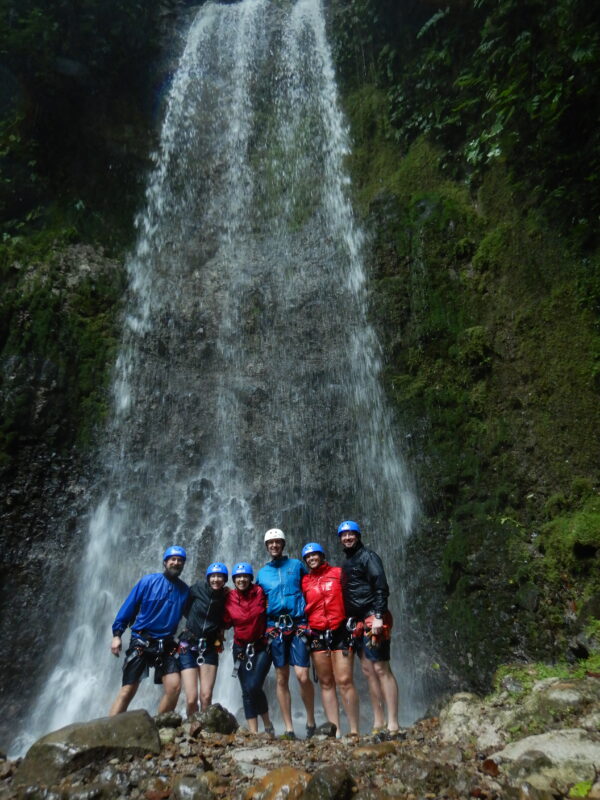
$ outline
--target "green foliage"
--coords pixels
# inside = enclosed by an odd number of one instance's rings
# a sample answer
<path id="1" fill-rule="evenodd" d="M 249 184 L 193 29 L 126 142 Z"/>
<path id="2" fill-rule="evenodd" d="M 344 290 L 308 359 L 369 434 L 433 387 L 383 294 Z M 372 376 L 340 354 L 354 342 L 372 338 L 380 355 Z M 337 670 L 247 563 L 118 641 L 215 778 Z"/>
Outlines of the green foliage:
<path id="1" fill-rule="evenodd" d="M 116 315 L 124 288 L 124 277 L 119 265 L 96 258 L 90 269 L 79 272 L 78 264 L 93 257 L 90 252 L 70 247 L 69 241 L 73 234 L 67 230 L 46 230 L 36 236 L 13 238 L 0 247 L 0 267 L 4 288 L 0 301 L 0 363 L 4 380 L 2 418 L 0 429 L 0 466 L 7 467 L 18 452 L 21 442 L 32 435 L 43 437 L 57 448 L 68 446 L 75 440 L 85 445 L 105 412 L 108 375 L 117 345 Z"/>
<path id="2" fill-rule="evenodd" d="M 82 235 L 99 234 L 108 245 L 122 244 L 124 214 L 130 227 L 131 212 L 139 190 L 133 173 L 139 168 L 138 145 L 132 142 L 124 159 L 124 133 L 118 133 L 119 147 L 113 140 L 126 112 L 129 128 L 148 104 L 151 68 L 158 51 L 159 5 L 133 0 L 83 0 L 75 6 L 65 0 L 0 0 L 0 78 L 4 84 L 0 100 L 0 235 L 13 236 L 40 229 L 43 225 L 54 227 L 53 214 L 60 209 L 63 217 L 70 216 Z"/>
<path id="3" fill-rule="evenodd" d="M 403 9 L 373 0 L 334 0 L 332 28 L 337 43 L 338 65 L 350 86 L 369 81 L 386 93 L 389 136 L 405 147 L 424 134 L 442 146 L 445 168 L 477 185 L 483 173 L 495 163 L 506 163 L 514 186 L 523 200 L 542 209 L 548 217 L 582 244 L 588 244 L 599 231 L 600 195 L 600 27 L 593 7 L 584 0 L 557 0 L 550 5 L 542 0 L 472 0 L 444 5 L 425 16 L 428 6 L 419 4 Z"/>
<path id="4" fill-rule="evenodd" d="M 583 798 L 588 797 L 593 785 L 593 781 L 583 781 L 578 783 L 571 787 L 568 797 L 573 798 Z"/>

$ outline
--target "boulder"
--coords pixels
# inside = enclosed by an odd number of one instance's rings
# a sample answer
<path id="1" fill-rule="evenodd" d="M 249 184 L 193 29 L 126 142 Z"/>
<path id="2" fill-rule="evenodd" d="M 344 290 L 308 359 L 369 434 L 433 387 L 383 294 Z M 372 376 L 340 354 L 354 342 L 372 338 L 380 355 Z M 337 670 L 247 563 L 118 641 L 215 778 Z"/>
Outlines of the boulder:
<path id="1" fill-rule="evenodd" d="M 593 782 L 600 766 L 600 735 L 581 729 L 564 729 L 527 737 L 511 744 L 493 755 L 492 759 L 501 766 L 503 770 L 514 783 L 526 781 L 538 790 L 549 792 L 558 790 L 563 793 L 567 791 L 569 785 L 584 781 Z"/>
<path id="2" fill-rule="evenodd" d="M 192 720 L 200 724 L 201 730 L 209 733 L 232 734 L 238 729 L 239 725 L 235 716 L 221 705 L 217 703 L 210 706 L 206 711 L 197 713 L 193 715 Z"/>
<path id="3" fill-rule="evenodd" d="M 14 779 L 16 785 L 40 783 L 50 785 L 57 782 L 63 777 L 98 759 L 110 756 L 122 758 L 127 755 L 141 756 L 150 753 L 158 755 L 161 747 L 158 731 L 153 720 L 145 710 L 135 710 L 112 717 L 99 718 L 85 723 L 75 723 L 46 735 L 34 743 L 17 769 Z"/>
<path id="4" fill-rule="evenodd" d="M 307 773 L 289 766 L 284 766 L 270 772 L 255 786 L 247 791 L 243 800 L 298 800 L 311 780 L 311 776 Z"/>
<path id="5" fill-rule="evenodd" d="M 331 765 L 318 770 L 312 778 L 301 796 L 300 800 L 349 800 L 356 789 L 356 785 L 354 780 L 347 768 L 342 765 Z"/>

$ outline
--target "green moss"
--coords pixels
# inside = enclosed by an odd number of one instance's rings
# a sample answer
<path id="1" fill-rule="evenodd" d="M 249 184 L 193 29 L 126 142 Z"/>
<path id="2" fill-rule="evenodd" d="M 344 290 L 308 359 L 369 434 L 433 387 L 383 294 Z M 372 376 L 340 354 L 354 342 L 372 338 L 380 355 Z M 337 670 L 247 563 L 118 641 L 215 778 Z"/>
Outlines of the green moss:
<path id="1" fill-rule="evenodd" d="M 584 798 L 588 796 L 590 792 L 593 785 L 593 781 L 584 781 L 576 784 L 570 788 L 568 797 L 573 798 Z"/>
<path id="2" fill-rule="evenodd" d="M 61 230 L 28 237 L 8 240 L 0 250 L 0 264 L 4 274 L 5 290 L 1 298 L 0 358 L 4 366 L 10 364 L 11 385 L 5 389 L 0 440 L 0 461 L 6 468 L 18 451 L 23 436 L 35 435 L 49 440 L 49 445 L 55 448 L 67 447 L 74 441 L 86 445 L 106 410 L 106 393 L 109 373 L 117 343 L 117 316 L 123 291 L 124 275 L 117 265 L 99 261 L 88 273 L 77 273 L 77 251 L 69 251 L 70 232 Z"/>
<path id="3" fill-rule="evenodd" d="M 585 578 L 585 582 L 580 585 L 580 593 L 584 599 L 600 589 L 600 579 L 596 565 L 596 556 L 600 551 L 600 497 L 596 496 L 588 499 L 580 510 L 558 516 L 542 527 L 538 547 L 543 556 L 537 563 L 539 569 L 546 579 L 557 580 L 565 574 L 578 579 Z"/>

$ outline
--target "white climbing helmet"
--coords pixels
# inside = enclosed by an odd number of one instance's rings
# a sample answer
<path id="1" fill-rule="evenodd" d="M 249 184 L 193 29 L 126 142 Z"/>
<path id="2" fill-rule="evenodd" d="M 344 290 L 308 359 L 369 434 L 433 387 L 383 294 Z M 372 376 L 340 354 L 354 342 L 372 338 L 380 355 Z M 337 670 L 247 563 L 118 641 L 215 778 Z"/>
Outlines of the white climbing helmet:
<path id="1" fill-rule="evenodd" d="M 282 530 L 277 528 L 273 528 L 268 530 L 265 534 L 264 539 L 264 543 L 266 544 L 270 541 L 278 539 L 285 542 L 285 536 Z"/>

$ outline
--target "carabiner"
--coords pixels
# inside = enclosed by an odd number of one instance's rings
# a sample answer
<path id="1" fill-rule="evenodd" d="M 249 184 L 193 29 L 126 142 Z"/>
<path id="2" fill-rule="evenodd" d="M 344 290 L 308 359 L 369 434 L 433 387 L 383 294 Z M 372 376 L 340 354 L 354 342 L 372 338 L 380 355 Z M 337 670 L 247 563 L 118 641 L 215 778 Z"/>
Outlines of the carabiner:
<path id="1" fill-rule="evenodd" d="M 246 659 L 246 663 L 245 667 L 247 671 L 251 671 L 253 667 L 253 660 L 255 653 L 255 648 L 253 643 L 248 643 L 246 646 L 245 655 Z"/>
<path id="2" fill-rule="evenodd" d="M 198 656 L 196 662 L 198 666 L 202 666 L 205 662 L 204 652 L 206 651 L 207 647 L 207 643 L 205 638 L 200 638 L 198 641 Z"/>

